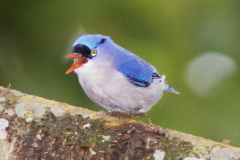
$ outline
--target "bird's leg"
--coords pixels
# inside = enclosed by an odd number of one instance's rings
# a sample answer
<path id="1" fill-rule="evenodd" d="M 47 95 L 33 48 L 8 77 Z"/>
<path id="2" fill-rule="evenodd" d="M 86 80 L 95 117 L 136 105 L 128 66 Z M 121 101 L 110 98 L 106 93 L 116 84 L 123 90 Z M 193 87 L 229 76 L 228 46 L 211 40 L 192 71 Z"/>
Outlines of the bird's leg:
<path id="1" fill-rule="evenodd" d="M 152 123 L 148 115 L 144 114 L 146 113 L 138 112 L 138 111 L 142 109 L 139 107 L 136 108 L 135 107 L 131 113 L 130 111 L 131 117 L 136 117 L 134 116 L 142 118 L 147 118 L 150 125 L 151 124 L 152 126 Z"/>
<path id="2" fill-rule="evenodd" d="M 144 118 L 149 118 L 149 116 L 144 113 L 132 113 L 133 116 Z"/>
<path id="3" fill-rule="evenodd" d="M 149 116 L 144 113 L 134 113 L 133 112 L 132 117 L 136 116 L 137 117 L 143 118 L 147 118 L 149 124 L 152 125 L 152 122 Z"/>
<path id="4" fill-rule="evenodd" d="M 117 112 L 118 111 L 110 111 L 106 113 L 106 116 L 116 116 Z"/>

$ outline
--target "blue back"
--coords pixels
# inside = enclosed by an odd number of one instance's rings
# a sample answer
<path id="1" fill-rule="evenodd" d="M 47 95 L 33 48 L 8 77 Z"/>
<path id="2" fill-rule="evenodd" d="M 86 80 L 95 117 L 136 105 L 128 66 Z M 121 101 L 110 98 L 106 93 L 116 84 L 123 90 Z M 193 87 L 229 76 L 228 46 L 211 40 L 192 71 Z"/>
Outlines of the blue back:
<path id="1" fill-rule="evenodd" d="M 124 74 L 129 80 L 129 81 L 135 85 L 143 87 L 145 87 L 149 86 L 152 82 L 152 76 L 154 72 L 157 72 L 155 68 L 151 65 L 136 55 L 125 49 L 115 44 L 116 49 L 117 48 L 116 52 L 117 52 L 115 56 L 114 57 L 115 61 L 114 64 L 117 70 Z"/>

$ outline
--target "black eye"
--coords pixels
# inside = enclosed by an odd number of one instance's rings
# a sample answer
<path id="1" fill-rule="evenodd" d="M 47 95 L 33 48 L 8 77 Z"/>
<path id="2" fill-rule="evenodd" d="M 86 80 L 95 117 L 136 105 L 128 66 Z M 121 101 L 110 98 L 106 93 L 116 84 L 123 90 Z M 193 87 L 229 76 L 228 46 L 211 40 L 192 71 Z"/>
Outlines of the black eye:
<path id="1" fill-rule="evenodd" d="M 94 48 L 91 52 L 90 56 L 93 57 L 95 57 L 97 54 L 97 50 L 95 49 Z"/>
<path id="2" fill-rule="evenodd" d="M 152 75 L 153 80 L 154 79 L 156 79 L 160 78 L 160 75 L 158 73 L 154 72 Z"/>

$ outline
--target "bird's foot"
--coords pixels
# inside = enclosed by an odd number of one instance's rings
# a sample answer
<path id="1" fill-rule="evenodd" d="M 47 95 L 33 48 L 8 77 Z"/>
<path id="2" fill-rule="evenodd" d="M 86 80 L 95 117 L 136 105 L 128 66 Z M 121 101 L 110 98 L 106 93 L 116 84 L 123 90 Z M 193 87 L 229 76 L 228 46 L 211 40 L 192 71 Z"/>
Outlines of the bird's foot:
<path id="1" fill-rule="evenodd" d="M 131 116 L 130 114 L 118 111 L 113 111 L 106 113 L 106 116 L 110 116 L 114 117 L 121 118 L 131 119 L 132 118 L 132 114 Z"/>
<path id="2" fill-rule="evenodd" d="M 133 116 L 131 117 L 138 117 L 143 118 L 147 118 L 149 124 L 152 125 L 152 122 L 149 116 L 144 113 L 133 113 Z"/>
<path id="3" fill-rule="evenodd" d="M 150 120 L 149 116 L 144 113 L 135 113 L 131 112 L 127 113 L 116 111 L 113 111 L 106 113 L 106 116 L 110 116 L 119 118 L 130 119 L 134 117 L 147 118 L 150 125 L 152 125 L 151 118 Z"/>

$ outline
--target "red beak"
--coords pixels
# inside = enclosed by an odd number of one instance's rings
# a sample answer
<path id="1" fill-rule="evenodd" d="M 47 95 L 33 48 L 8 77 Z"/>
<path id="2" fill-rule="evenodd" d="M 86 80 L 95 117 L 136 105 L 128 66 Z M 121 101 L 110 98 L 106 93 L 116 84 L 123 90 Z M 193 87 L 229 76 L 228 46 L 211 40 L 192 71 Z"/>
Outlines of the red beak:
<path id="1" fill-rule="evenodd" d="M 70 73 L 76 69 L 80 67 L 88 61 L 87 58 L 81 56 L 75 53 L 73 53 L 68 55 L 64 58 L 74 58 L 75 60 L 71 67 L 65 72 L 65 74 L 69 74 Z"/>

